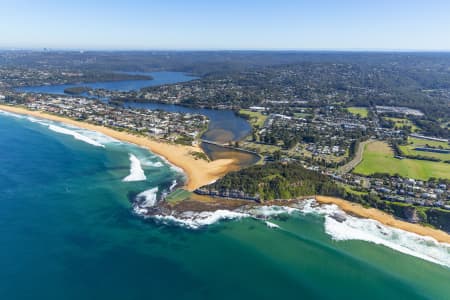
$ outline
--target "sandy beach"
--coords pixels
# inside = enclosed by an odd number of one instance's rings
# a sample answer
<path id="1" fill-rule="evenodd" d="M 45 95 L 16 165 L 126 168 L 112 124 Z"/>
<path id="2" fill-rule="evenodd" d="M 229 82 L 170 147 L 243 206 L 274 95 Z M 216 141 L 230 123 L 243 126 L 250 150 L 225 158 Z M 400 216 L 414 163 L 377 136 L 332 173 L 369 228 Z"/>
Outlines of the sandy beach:
<path id="1" fill-rule="evenodd" d="M 196 159 L 189 153 L 193 151 L 203 152 L 199 146 L 186 146 L 174 144 L 153 140 L 149 138 L 115 130 L 110 128 L 73 120 L 68 118 L 57 116 L 42 112 L 29 110 L 21 107 L 0 105 L 0 110 L 7 111 L 13 113 L 32 116 L 68 124 L 82 128 L 99 132 L 118 140 L 134 144 L 148 149 L 152 152 L 167 159 L 170 163 L 182 169 L 186 175 L 187 179 L 185 188 L 192 191 L 202 186 L 210 183 L 218 179 L 230 171 L 237 170 L 238 166 L 233 159 L 221 159 L 210 162 L 200 159 Z"/>
<path id="2" fill-rule="evenodd" d="M 218 179 L 226 174 L 239 168 L 234 159 L 220 159 L 210 162 L 199 159 L 196 160 L 190 153 L 192 151 L 203 151 L 199 146 L 186 146 L 174 144 L 153 140 L 149 138 L 115 130 L 110 128 L 73 120 L 68 118 L 53 115 L 38 111 L 32 111 L 21 107 L 0 105 L 0 110 L 7 111 L 13 113 L 32 116 L 55 121 L 102 133 L 118 140 L 134 144 L 148 149 L 152 152 L 167 159 L 170 163 L 182 169 L 185 173 L 187 177 L 185 188 L 191 191 L 208 184 Z M 348 213 L 364 218 L 374 219 L 383 224 L 425 236 L 430 236 L 441 242 L 450 243 L 450 235 L 442 231 L 428 227 L 395 219 L 393 216 L 373 208 L 365 208 L 361 205 L 338 198 L 322 196 L 315 196 L 316 200 L 320 203 L 327 204 L 335 204 Z"/>
<path id="3" fill-rule="evenodd" d="M 316 201 L 323 204 L 335 204 L 346 212 L 356 216 L 375 220 L 385 225 L 393 227 L 414 233 L 424 236 L 428 236 L 432 237 L 438 241 L 450 244 L 450 235 L 443 231 L 424 226 L 403 221 L 396 219 L 391 215 L 374 208 L 365 208 L 359 204 L 350 202 L 343 199 L 324 196 L 316 196 Z"/>

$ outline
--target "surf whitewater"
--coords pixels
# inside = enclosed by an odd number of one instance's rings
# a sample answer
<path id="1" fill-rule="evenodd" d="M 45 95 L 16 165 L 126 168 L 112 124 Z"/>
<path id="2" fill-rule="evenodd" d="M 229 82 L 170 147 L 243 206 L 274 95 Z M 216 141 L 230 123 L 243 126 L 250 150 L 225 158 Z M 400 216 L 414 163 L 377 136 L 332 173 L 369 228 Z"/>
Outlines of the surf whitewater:
<path id="1" fill-rule="evenodd" d="M 133 209 L 135 213 L 163 224 L 180 226 L 191 229 L 199 229 L 226 220 L 239 220 L 245 218 L 251 218 L 263 223 L 271 230 L 285 231 L 278 217 L 284 215 L 295 217 L 301 217 L 302 215 L 313 214 L 323 218 L 324 232 L 337 242 L 344 242 L 350 240 L 364 241 L 385 246 L 397 251 L 410 255 L 438 264 L 450 267 L 450 244 L 440 243 L 430 237 L 425 237 L 412 233 L 386 226 L 374 220 L 357 218 L 346 214 L 334 205 L 318 205 L 314 200 L 310 200 L 295 204 L 291 207 L 281 206 L 265 206 L 249 207 L 232 210 L 221 209 L 221 210 L 197 212 L 191 211 L 159 213 L 148 213 L 158 206 L 158 193 L 163 194 L 167 193 L 164 189 L 150 188 L 139 193 Z M 1 114 L 30 121 L 44 126 L 58 134 L 63 134 L 100 149 L 105 148 L 106 144 L 116 143 L 123 144 L 116 140 L 100 133 L 33 117 L 21 115 L 0 111 Z M 146 175 L 141 173 L 142 166 L 163 167 L 163 162 L 140 158 L 132 159 L 130 154 L 130 175 L 139 173 L 138 177 L 142 178 Z M 175 187 L 176 181 L 167 189 L 171 190 Z"/>
<path id="2" fill-rule="evenodd" d="M 280 216 L 299 217 L 307 215 L 314 215 L 323 219 L 324 231 L 336 242 L 342 242 L 352 240 L 363 241 L 385 246 L 399 252 L 409 255 L 450 268 L 450 244 L 437 242 L 434 238 L 420 235 L 384 225 L 375 220 L 356 217 L 347 214 L 334 204 L 320 204 L 313 199 L 299 201 L 289 206 L 247 206 L 231 210 L 222 209 L 198 212 L 194 211 L 167 211 L 163 212 L 158 209 L 153 209 L 158 207 L 155 197 L 155 190 L 150 190 L 144 197 L 145 201 L 135 203 L 133 209 L 136 214 L 161 224 L 172 226 L 178 226 L 193 230 L 198 230 L 222 221 L 231 220 L 237 221 L 246 218 L 251 218 L 266 225 L 269 230 L 278 230 L 285 231 L 280 220 Z M 143 203 L 152 205 L 143 207 Z"/>
<path id="3" fill-rule="evenodd" d="M 105 148 L 105 144 L 114 143 L 119 143 L 119 141 L 100 133 L 94 131 L 88 130 L 81 128 L 62 123 L 30 116 L 16 114 L 0 110 L 1 114 L 19 119 L 25 119 L 29 121 L 46 127 L 50 130 L 59 134 L 66 135 L 70 136 L 77 140 L 88 144 L 96 147 Z"/>

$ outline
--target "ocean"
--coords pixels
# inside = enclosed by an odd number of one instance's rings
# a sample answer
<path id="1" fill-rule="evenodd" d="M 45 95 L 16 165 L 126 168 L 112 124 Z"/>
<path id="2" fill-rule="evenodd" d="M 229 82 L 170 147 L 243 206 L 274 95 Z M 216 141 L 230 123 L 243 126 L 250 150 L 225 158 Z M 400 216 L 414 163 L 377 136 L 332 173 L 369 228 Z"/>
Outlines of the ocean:
<path id="1" fill-rule="evenodd" d="M 168 192 L 176 182 L 182 182 L 183 174 L 164 160 L 141 148 L 113 140 L 100 134 L 52 122 L 0 113 L 0 227 L 2 241 L 0 245 L 0 299 L 301 299 L 450 299 L 450 249 L 444 245 L 400 231 L 381 226 L 371 221 L 351 218 L 344 224 L 333 222 L 325 210 L 336 210 L 329 206 L 320 209 L 308 206 L 297 211 L 264 207 L 264 212 L 273 215 L 267 222 L 248 217 L 245 213 L 235 214 L 233 220 L 218 220 L 231 213 L 221 212 L 205 219 L 204 223 L 177 222 L 169 219 L 145 219 L 133 212 L 131 201 L 140 195 L 151 204 L 158 194 Z"/>

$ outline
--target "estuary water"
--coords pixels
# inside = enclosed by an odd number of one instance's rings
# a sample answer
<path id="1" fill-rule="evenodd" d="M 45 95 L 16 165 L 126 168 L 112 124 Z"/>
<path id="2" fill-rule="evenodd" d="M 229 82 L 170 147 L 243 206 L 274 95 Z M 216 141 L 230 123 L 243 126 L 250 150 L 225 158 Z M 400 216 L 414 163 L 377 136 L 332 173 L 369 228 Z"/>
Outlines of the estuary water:
<path id="1" fill-rule="evenodd" d="M 175 112 L 207 115 L 210 121 L 208 130 L 203 134 L 202 138 L 219 143 L 225 143 L 242 139 L 251 133 L 251 126 L 246 120 L 237 116 L 232 110 L 198 109 L 177 105 L 153 103 L 140 103 L 126 102 L 125 106 L 137 108 Z M 150 73 L 134 72 L 127 72 L 131 74 L 150 75 L 155 79 L 151 80 L 137 80 L 105 82 L 59 85 L 21 87 L 16 90 L 31 93 L 43 93 L 59 95 L 64 95 L 64 89 L 79 86 L 87 86 L 96 89 L 105 89 L 113 91 L 131 91 L 138 90 L 145 87 L 184 82 L 197 79 L 197 77 L 190 76 L 181 72 L 154 72 Z M 205 144 L 201 145 L 211 158 L 222 157 L 224 153 L 242 156 L 241 160 L 244 165 L 248 165 L 257 161 L 259 158 L 253 155 L 241 153 L 231 153 L 230 149 L 225 149 L 210 145 Z"/>
<path id="2" fill-rule="evenodd" d="M 43 93 L 50 94 L 65 95 L 64 89 L 82 86 L 89 87 L 93 89 L 104 89 L 112 91 L 121 91 L 123 92 L 139 90 L 145 87 L 155 86 L 185 82 L 197 79 L 197 77 L 191 76 L 181 72 L 125 72 L 130 74 L 145 75 L 153 76 L 153 80 L 135 80 L 113 81 L 75 84 L 53 85 L 23 87 L 17 88 L 18 91 L 34 93 Z"/>
<path id="3" fill-rule="evenodd" d="M 450 294 L 450 254 L 448 248 L 420 238 L 374 224 L 370 221 L 350 218 L 343 224 L 334 222 L 318 209 L 306 208 L 297 212 L 283 213 L 263 221 L 236 214 L 234 220 L 224 220 L 213 223 L 219 217 L 207 219 L 211 225 L 194 229 L 186 224 L 175 225 L 169 220 L 146 220 L 134 214 L 129 200 L 144 192 L 149 203 L 154 200 L 154 194 L 169 190 L 175 181 L 182 181 L 183 174 L 146 150 L 116 141 L 102 135 L 52 122 L 0 113 L 0 226 L 2 241 L 0 245 L 0 299 L 69 299 L 304 299 L 448 299 Z M 417 250 L 416 256 L 403 253 L 404 246 Z M 395 245 L 403 245 L 396 252 Z M 391 244 L 383 242 L 389 237 Z"/>

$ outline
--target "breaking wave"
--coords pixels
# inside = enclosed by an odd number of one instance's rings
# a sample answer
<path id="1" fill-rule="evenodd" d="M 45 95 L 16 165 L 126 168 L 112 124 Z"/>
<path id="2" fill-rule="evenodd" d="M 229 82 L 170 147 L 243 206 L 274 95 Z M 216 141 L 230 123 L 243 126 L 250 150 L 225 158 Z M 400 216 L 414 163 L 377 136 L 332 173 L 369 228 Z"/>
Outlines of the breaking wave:
<path id="1" fill-rule="evenodd" d="M 170 192 L 176 187 L 178 183 L 177 180 L 174 179 L 172 182 L 171 186 L 169 188 L 169 192 Z"/>
<path id="2" fill-rule="evenodd" d="M 142 192 L 136 196 L 136 201 L 139 206 L 139 207 L 136 206 L 137 209 L 143 209 L 155 206 L 157 203 L 157 197 L 158 187 L 156 187 Z"/>
<path id="3" fill-rule="evenodd" d="M 144 161 L 143 163 L 142 161 L 142 165 L 149 167 L 160 168 L 164 166 L 165 165 L 161 162 Z"/>
<path id="4" fill-rule="evenodd" d="M 142 181 L 146 180 L 146 176 L 143 169 L 142 168 L 140 160 L 134 155 L 133 154 L 129 154 L 130 162 L 131 162 L 130 167 L 130 174 L 122 180 L 125 182 L 129 182 Z"/>
<path id="5" fill-rule="evenodd" d="M 104 145 L 91 138 L 81 134 L 73 130 L 51 124 L 50 125 L 49 123 L 48 128 L 53 131 L 59 133 L 72 136 L 76 139 L 92 145 L 98 147 L 105 147 Z"/>
<path id="6" fill-rule="evenodd" d="M 274 223 L 267 221 L 265 221 L 265 225 L 266 223 L 267 227 L 272 228 L 277 228 L 277 229 L 281 228 L 280 226 Z"/>
<path id="7" fill-rule="evenodd" d="M 105 148 L 104 144 L 115 143 L 122 143 L 115 139 L 105 135 L 99 132 L 93 131 L 74 126 L 40 118 L 26 115 L 22 115 L 8 112 L 0 110 L 0 113 L 7 116 L 14 117 L 20 119 L 25 119 L 33 123 L 36 123 L 46 127 L 55 132 L 71 136 L 78 140 L 79 140 L 97 147 Z"/>
<path id="8" fill-rule="evenodd" d="M 148 167 L 159 168 L 164 167 L 164 164 L 160 161 L 154 161 L 155 157 L 151 158 L 146 158 L 141 160 L 141 164 L 144 166 Z M 146 149 L 145 149 L 145 150 L 149 151 Z"/>
<path id="9" fill-rule="evenodd" d="M 445 243 L 441 243 L 431 237 L 423 236 L 403 230 L 387 226 L 375 220 L 355 217 L 347 214 L 336 205 L 332 204 L 328 205 L 319 205 L 313 200 L 307 200 L 304 205 L 299 211 L 304 214 L 315 214 L 323 216 L 325 219 L 324 225 L 325 231 L 334 241 L 357 240 L 364 241 L 384 246 L 405 254 L 409 255 L 431 262 L 445 266 L 450 267 L 450 244 Z"/>
<path id="10" fill-rule="evenodd" d="M 181 168 L 177 166 L 176 166 L 166 159 L 165 157 L 161 156 L 158 155 L 158 157 L 168 165 L 169 165 L 171 170 L 176 171 L 174 172 L 182 174 L 184 175 L 184 170 Z"/>
<path id="11" fill-rule="evenodd" d="M 348 240 L 357 240 L 364 241 L 385 246 L 399 252 L 419 258 L 427 261 L 445 266 L 450 267 L 450 244 L 445 243 L 441 243 L 431 237 L 427 237 L 384 225 L 377 221 L 370 219 L 365 219 L 351 216 L 347 214 L 335 205 L 319 205 L 316 201 L 311 199 L 298 203 L 294 207 L 278 206 L 264 206 L 243 210 L 238 209 L 233 211 L 225 210 L 220 210 L 209 212 L 184 212 L 180 214 L 167 216 L 159 215 L 151 217 L 164 224 L 173 224 L 183 226 L 190 229 L 197 229 L 205 226 L 210 225 L 222 220 L 227 220 L 247 218 L 252 218 L 263 221 L 266 226 L 272 229 L 282 229 L 279 225 L 269 221 L 271 217 L 285 214 L 290 215 L 294 214 L 301 215 L 307 215 L 312 214 L 324 217 L 324 228 L 326 233 L 336 242 Z"/>
<path id="12" fill-rule="evenodd" d="M 325 230 L 335 241 L 354 240 L 359 240 L 369 242 L 376 244 L 383 245 L 394 250 L 438 264 L 450 267 L 450 245 L 445 243 L 440 243 L 433 238 L 419 235 L 409 232 L 391 227 L 386 226 L 374 220 L 368 219 L 362 219 L 350 216 L 343 222 L 339 222 L 331 217 L 325 216 Z"/>
<path id="13" fill-rule="evenodd" d="M 154 219 L 164 224 L 172 224 L 184 226 L 191 229 L 198 229 L 205 226 L 213 224 L 221 220 L 225 220 L 238 219 L 250 217 L 250 214 L 226 210 L 218 210 L 213 212 L 198 212 L 200 213 L 192 212 L 185 212 L 177 216 L 177 217 L 169 215 L 170 216 L 156 215 L 155 214 Z"/>
<path id="14" fill-rule="evenodd" d="M 0 114 L 11 117 L 22 119 L 26 118 L 26 116 L 22 115 L 9 112 L 8 111 L 0 110 Z"/>

